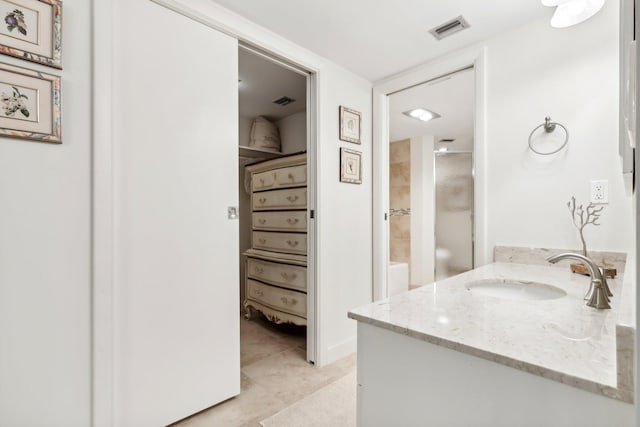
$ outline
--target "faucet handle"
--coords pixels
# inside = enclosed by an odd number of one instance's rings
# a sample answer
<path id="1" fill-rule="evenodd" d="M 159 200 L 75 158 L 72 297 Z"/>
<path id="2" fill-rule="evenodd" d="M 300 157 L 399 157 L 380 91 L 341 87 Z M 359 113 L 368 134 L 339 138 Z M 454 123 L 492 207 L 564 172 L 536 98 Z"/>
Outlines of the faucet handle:
<path id="1" fill-rule="evenodd" d="M 588 301 L 585 305 L 599 309 L 610 309 L 609 299 L 607 295 L 604 287 L 602 281 L 598 279 L 591 280 L 591 285 L 593 286 L 593 290 Z"/>
<path id="2" fill-rule="evenodd" d="M 603 267 L 599 267 L 601 271 L 602 275 L 602 284 L 605 292 L 608 297 L 613 297 L 613 295 L 608 285 L 606 277 L 607 272 L 605 268 Z"/>

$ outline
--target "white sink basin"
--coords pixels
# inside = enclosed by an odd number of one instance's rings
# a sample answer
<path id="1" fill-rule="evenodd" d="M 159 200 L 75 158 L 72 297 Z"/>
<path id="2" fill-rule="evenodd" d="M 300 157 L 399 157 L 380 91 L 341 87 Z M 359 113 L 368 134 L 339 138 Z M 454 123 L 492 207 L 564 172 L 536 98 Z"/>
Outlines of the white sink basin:
<path id="1" fill-rule="evenodd" d="M 510 300 L 532 301 L 539 300 L 547 300 L 560 298 L 566 296 L 566 292 L 560 288 L 550 285 L 540 283 L 505 279 L 486 279 L 478 281 L 471 282 L 465 286 L 472 294 Z"/>

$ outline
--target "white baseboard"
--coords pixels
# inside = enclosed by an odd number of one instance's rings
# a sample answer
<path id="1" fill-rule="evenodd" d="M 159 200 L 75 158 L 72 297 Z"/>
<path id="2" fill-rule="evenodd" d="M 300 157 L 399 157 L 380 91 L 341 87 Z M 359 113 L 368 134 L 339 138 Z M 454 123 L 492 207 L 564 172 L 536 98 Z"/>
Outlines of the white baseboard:
<path id="1" fill-rule="evenodd" d="M 357 351 L 357 338 L 358 337 L 354 336 L 342 341 L 328 348 L 326 353 L 326 357 L 324 361 L 323 360 L 324 364 L 329 364 L 348 356 Z"/>

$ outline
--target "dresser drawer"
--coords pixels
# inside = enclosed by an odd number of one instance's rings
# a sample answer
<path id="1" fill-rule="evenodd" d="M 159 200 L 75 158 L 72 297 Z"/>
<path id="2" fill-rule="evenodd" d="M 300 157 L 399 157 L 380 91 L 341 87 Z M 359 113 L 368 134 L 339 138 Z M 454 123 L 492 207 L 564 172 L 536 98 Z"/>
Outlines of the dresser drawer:
<path id="1" fill-rule="evenodd" d="M 247 281 L 247 298 L 251 299 L 270 307 L 279 310 L 306 318 L 307 307 L 306 294 L 290 290 L 280 288 L 268 285 L 249 279 Z"/>
<path id="2" fill-rule="evenodd" d="M 282 231 L 305 232 L 307 231 L 307 210 L 303 211 L 270 211 L 254 212 L 252 215 L 252 223 L 253 229 L 273 231 Z"/>
<path id="3" fill-rule="evenodd" d="M 307 203 L 307 195 L 306 188 L 297 188 L 295 189 L 276 190 L 263 192 L 253 193 L 252 198 L 252 202 L 253 210 L 271 210 L 294 209 L 306 209 Z"/>
<path id="4" fill-rule="evenodd" d="M 247 258 L 247 273 L 249 277 L 265 282 L 290 289 L 306 292 L 307 288 L 307 271 L 306 267 L 283 264 L 250 258 Z"/>
<path id="5" fill-rule="evenodd" d="M 285 233 L 253 231 L 252 238 L 253 248 L 262 250 L 286 253 L 307 255 L 307 234 Z"/>
<path id="6" fill-rule="evenodd" d="M 306 186 L 307 182 L 307 165 L 298 165 L 254 174 L 252 180 L 252 191 L 263 191 L 272 189 L 294 187 Z"/>

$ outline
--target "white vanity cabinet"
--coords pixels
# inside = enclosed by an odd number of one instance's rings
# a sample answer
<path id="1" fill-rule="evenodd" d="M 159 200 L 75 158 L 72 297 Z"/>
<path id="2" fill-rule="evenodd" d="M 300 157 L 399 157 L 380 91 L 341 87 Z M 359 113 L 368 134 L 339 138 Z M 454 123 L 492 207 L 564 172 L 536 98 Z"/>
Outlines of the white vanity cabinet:
<path id="1" fill-rule="evenodd" d="M 251 175 L 252 247 L 243 253 L 246 257 L 245 294 L 244 306 L 247 318 L 251 318 L 252 309 L 260 310 L 271 322 L 306 325 L 307 295 L 307 171 L 306 153 L 264 161 L 247 166 L 247 170 Z"/>

